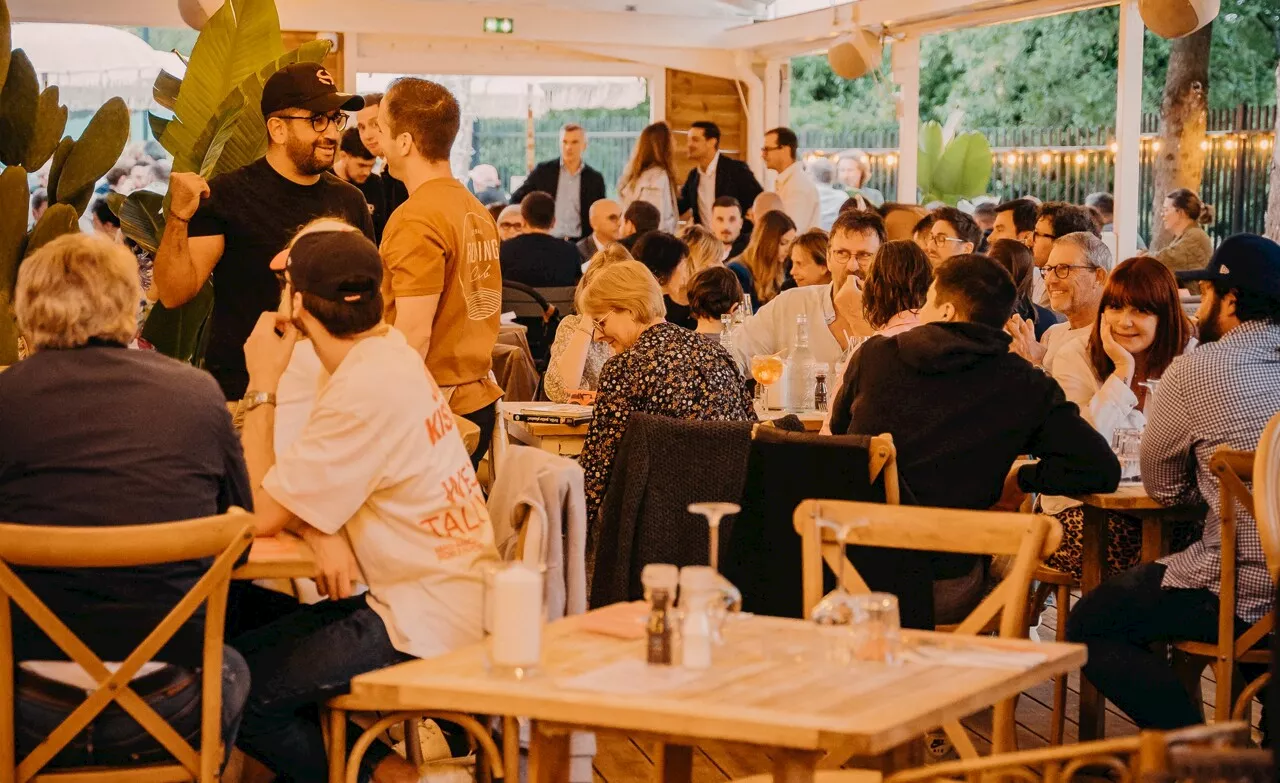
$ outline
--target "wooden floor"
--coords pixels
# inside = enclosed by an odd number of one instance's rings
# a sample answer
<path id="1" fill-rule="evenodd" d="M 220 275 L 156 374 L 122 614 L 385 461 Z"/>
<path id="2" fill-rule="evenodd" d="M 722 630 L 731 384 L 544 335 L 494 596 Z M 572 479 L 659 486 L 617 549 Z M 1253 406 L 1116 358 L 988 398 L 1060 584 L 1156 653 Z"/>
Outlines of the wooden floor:
<path id="1" fill-rule="evenodd" d="M 599 733 L 597 737 L 597 753 L 594 765 L 595 783 L 627 783 L 652 780 L 656 747 L 645 739 L 616 734 Z M 748 747 L 706 744 L 695 749 L 693 771 L 694 783 L 716 783 L 772 771 L 771 760 L 761 751 Z M 1018 702 L 1016 714 L 1019 749 L 1032 749 L 1048 745 L 1052 698 L 1052 682 L 1047 682 L 1025 692 Z M 1067 720 L 1064 731 L 1066 743 L 1075 743 L 1078 737 L 1079 673 L 1069 676 L 1067 700 Z M 963 721 L 979 751 L 986 752 L 990 749 L 991 711 L 987 710 Z M 1105 727 L 1108 738 L 1136 733 L 1136 726 L 1124 715 L 1108 702 Z M 1057 619 L 1055 610 L 1051 605 L 1043 613 L 1038 631 L 1041 639 L 1048 641 L 1055 639 Z M 1207 712 L 1211 712 L 1214 698 L 1212 671 L 1208 669 L 1202 685 Z M 1258 725 L 1259 709 L 1255 703 L 1254 727 Z"/>

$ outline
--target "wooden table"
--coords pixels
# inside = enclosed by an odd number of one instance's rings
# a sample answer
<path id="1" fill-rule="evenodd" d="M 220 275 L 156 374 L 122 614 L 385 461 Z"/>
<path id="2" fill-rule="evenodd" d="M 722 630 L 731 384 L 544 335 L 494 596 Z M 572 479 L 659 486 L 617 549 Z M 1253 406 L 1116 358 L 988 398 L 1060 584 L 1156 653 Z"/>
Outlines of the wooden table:
<path id="1" fill-rule="evenodd" d="M 948 721 L 957 720 L 1060 674 L 1078 669 L 1085 661 L 1084 646 L 969 637 L 960 642 L 970 647 L 1039 653 L 1043 658 L 1022 668 L 981 668 L 940 663 L 917 663 L 896 667 L 865 663 L 839 665 L 823 662 L 818 627 L 798 620 L 746 616 L 729 621 L 714 667 L 683 682 L 654 687 L 640 680 L 653 673 L 644 663 L 644 640 L 605 636 L 586 630 L 591 614 L 561 620 L 546 628 L 542 673 L 520 682 L 487 674 L 482 645 L 474 645 L 434 659 L 414 661 L 354 678 L 351 696 L 385 710 L 441 710 L 531 718 L 535 723 L 530 760 L 530 781 L 567 780 L 570 729 L 597 729 L 649 735 L 668 746 L 656 768 L 664 781 L 690 780 L 693 745 L 710 740 L 749 744 L 768 749 L 779 780 L 808 782 L 826 751 L 836 746 L 849 755 L 879 756 Z M 601 678 L 613 684 L 600 690 L 567 680 L 616 664 L 632 668 Z M 956 643 L 952 634 L 907 632 L 907 642 Z M 660 666 L 659 674 L 679 676 L 687 670 Z M 599 611 L 618 611 L 617 605 Z"/>
<path id="2" fill-rule="evenodd" d="M 1205 511 L 1203 507 L 1188 506 L 1168 507 L 1149 497 L 1141 483 L 1127 483 L 1120 486 L 1116 492 L 1073 496 L 1083 504 L 1081 594 L 1086 595 L 1105 579 L 1106 555 L 1109 543 L 1108 517 L 1111 511 L 1139 518 L 1142 525 L 1141 563 L 1153 562 L 1167 553 L 1166 526 L 1171 522 L 1203 519 Z M 1079 736 L 1081 741 L 1102 738 L 1106 703 L 1094 686 L 1082 676 L 1080 690 Z"/>
<path id="3" fill-rule="evenodd" d="M 289 533 L 281 533 L 275 536 L 256 538 L 251 546 L 248 561 L 233 571 L 232 578 L 245 580 L 309 578 L 316 576 L 316 565 L 312 551 L 308 544 L 298 537 Z"/>

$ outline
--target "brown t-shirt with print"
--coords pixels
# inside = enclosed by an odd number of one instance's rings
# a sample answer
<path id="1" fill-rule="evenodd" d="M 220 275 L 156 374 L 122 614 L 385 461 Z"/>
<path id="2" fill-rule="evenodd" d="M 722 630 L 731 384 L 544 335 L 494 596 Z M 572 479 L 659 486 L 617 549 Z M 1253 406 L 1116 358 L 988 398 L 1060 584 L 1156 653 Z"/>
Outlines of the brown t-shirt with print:
<path id="1" fill-rule="evenodd" d="M 397 297 L 440 295 L 432 326 L 426 365 L 439 387 L 457 387 L 450 398 L 450 409 L 460 415 L 476 412 L 503 396 L 501 388 L 490 379 L 492 353 L 500 327 L 502 292 L 497 225 L 488 211 L 461 183 L 450 177 L 426 181 L 391 215 L 384 230 L 380 251 L 384 266 L 383 292 L 387 323 L 395 324 Z"/>

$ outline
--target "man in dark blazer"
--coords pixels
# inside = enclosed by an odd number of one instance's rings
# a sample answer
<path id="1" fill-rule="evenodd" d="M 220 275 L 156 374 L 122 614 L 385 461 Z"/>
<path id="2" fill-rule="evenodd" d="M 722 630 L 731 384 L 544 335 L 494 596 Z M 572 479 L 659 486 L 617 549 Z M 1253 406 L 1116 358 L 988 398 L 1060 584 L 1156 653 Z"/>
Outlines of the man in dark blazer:
<path id="1" fill-rule="evenodd" d="M 688 135 L 688 157 L 697 165 L 690 172 L 680 193 L 678 208 L 681 214 L 690 212 L 694 223 L 712 230 L 712 206 L 717 198 L 724 196 L 734 197 L 742 205 L 752 204 L 763 189 L 748 166 L 742 162 L 722 156 L 719 150 L 721 131 L 715 123 L 707 121 L 693 122 Z M 709 173 L 714 180 L 714 187 L 703 183 L 703 177 Z"/>
<path id="2" fill-rule="evenodd" d="M 540 191 L 550 194 L 556 200 L 556 227 L 553 235 L 578 242 L 590 234 L 589 213 L 592 203 L 607 196 L 603 176 L 584 162 L 583 155 L 587 147 L 586 132 L 580 125 L 568 124 L 561 129 L 561 158 L 540 163 L 535 167 L 526 180 L 512 195 L 512 204 L 520 203 L 529 193 Z"/>

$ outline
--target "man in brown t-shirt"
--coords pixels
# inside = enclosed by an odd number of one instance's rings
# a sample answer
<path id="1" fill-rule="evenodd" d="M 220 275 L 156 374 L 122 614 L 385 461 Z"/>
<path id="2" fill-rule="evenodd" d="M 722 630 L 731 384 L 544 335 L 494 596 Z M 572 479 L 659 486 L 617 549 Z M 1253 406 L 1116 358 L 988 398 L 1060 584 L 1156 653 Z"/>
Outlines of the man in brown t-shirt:
<path id="1" fill-rule="evenodd" d="M 383 288 L 387 321 L 393 324 L 424 357 L 428 370 L 449 399 L 451 411 L 479 425 L 482 444 L 488 444 L 496 421 L 496 403 L 503 391 L 490 377 L 492 351 L 499 332 L 502 292 L 497 225 L 486 208 L 453 176 L 448 158 L 460 124 L 459 105 L 445 87 L 427 80 L 406 77 L 394 81 L 381 102 L 377 120 L 382 148 L 391 174 L 405 183 L 411 196 L 391 214 L 383 234 L 380 251 L 385 269 Z M 472 458 L 476 463 L 485 450 L 483 445 Z"/>

